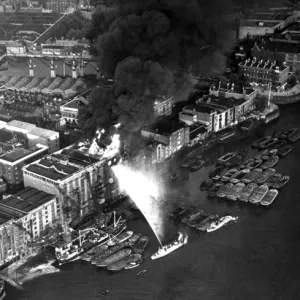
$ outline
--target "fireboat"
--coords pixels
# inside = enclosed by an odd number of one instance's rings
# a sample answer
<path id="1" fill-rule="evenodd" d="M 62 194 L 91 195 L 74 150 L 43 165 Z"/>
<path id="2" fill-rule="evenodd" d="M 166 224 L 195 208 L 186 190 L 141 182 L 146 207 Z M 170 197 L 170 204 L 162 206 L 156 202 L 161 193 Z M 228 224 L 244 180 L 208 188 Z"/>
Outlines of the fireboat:
<path id="1" fill-rule="evenodd" d="M 178 233 L 180 237 L 174 241 L 166 245 L 159 248 L 157 252 L 152 255 L 151 258 L 152 260 L 160 258 L 167 255 L 181 247 L 186 244 L 187 244 L 188 240 L 188 236 L 186 233 L 185 235 L 180 232 Z"/>

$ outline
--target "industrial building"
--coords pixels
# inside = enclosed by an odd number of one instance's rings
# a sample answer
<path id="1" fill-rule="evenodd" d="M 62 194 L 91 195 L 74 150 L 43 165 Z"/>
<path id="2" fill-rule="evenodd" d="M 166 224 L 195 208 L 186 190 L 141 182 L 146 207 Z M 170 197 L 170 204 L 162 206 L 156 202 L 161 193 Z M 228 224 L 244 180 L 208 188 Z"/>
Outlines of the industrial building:
<path id="1" fill-rule="evenodd" d="M 29 147 L 29 141 L 23 133 L 18 132 L 14 132 L 2 127 L 0 130 L 0 177 L 2 177 L 8 185 L 8 189 L 18 188 L 22 186 L 23 180 L 22 167 L 25 165 L 42 157 L 48 153 L 48 147 L 44 145 L 40 144 L 36 144 L 33 146 Z"/>
<path id="2" fill-rule="evenodd" d="M 117 162 L 118 149 L 104 148 L 99 147 L 95 139 L 92 143 L 87 141 L 74 144 L 28 165 L 23 168 L 24 185 L 42 189 L 46 192 L 58 196 L 63 206 L 66 216 L 68 220 L 79 218 L 93 211 L 97 203 L 102 203 L 106 200 L 112 198 L 118 191 L 110 165 Z M 103 185 L 103 191 L 95 195 L 95 186 L 100 183 Z"/>
<path id="3" fill-rule="evenodd" d="M 0 269 L 6 266 L 11 262 L 30 253 L 31 251 L 30 244 L 43 234 L 44 230 L 56 224 L 60 217 L 60 212 L 56 197 L 55 196 L 36 189 L 34 188 L 28 187 L 13 195 L 7 196 L 0 201 Z"/>

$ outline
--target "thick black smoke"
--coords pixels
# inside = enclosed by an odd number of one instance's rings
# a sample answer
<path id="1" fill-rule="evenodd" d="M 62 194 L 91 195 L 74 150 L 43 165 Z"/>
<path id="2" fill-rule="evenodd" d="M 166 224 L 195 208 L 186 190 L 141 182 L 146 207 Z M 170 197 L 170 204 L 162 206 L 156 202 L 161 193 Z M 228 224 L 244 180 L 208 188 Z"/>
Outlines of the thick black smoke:
<path id="1" fill-rule="evenodd" d="M 114 77 L 115 81 L 113 88 L 105 87 L 98 88 L 92 93 L 90 107 L 86 109 L 81 109 L 79 117 L 81 126 L 92 134 L 99 128 L 105 128 L 109 132 L 111 125 L 117 123 L 121 123 L 124 133 L 138 132 L 142 126 L 153 121 L 153 104 L 157 96 L 173 96 L 175 100 L 184 100 L 194 83 L 190 73 L 205 74 L 217 73 L 223 70 L 225 66 L 225 59 L 224 54 L 230 45 L 226 17 L 232 6 L 230 1 L 222 0 L 117 0 L 115 12 L 109 11 L 110 17 L 105 19 L 105 12 L 101 13 L 99 18 L 107 23 L 99 29 L 99 35 L 96 39 L 95 46 L 100 58 L 100 69 L 109 77 Z M 109 133 L 105 138 L 105 143 L 109 143 Z M 97 24 L 97 16 L 94 16 L 94 24 Z"/>

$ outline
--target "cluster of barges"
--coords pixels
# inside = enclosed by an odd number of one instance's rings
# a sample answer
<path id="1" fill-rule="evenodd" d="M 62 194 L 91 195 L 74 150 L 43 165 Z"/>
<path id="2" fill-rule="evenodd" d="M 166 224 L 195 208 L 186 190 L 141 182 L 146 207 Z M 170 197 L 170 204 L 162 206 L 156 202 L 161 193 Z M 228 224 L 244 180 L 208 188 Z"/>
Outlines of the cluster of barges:
<path id="1" fill-rule="evenodd" d="M 170 215 L 170 217 L 183 223 L 192 228 L 194 228 L 200 231 L 204 231 L 209 232 L 214 231 L 229 223 L 229 222 L 237 220 L 237 217 L 227 216 L 220 216 L 217 214 L 210 214 L 198 208 L 186 206 L 178 206 Z"/>
<path id="2" fill-rule="evenodd" d="M 275 168 L 280 158 L 284 157 L 293 150 L 291 144 L 300 139 L 300 129 L 293 128 L 276 135 L 263 137 L 252 143 L 252 147 L 258 149 L 258 153 L 252 157 L 247 159 L 238 153 L 230 152 L 218 159 L 215 169 L 209 173 L 212 182 L 202 182 L 200 186 L 200 190 L 206 190 L 209 197 L 215 197 L 222 198 L 234 201 L 238 200 L 255 204 L 260 204 L 267 207 L 273 203 L 278 194 L 278 190 L 284 187 L 289 182 L 290 176 L 285 176 L 277 172 Z"/>

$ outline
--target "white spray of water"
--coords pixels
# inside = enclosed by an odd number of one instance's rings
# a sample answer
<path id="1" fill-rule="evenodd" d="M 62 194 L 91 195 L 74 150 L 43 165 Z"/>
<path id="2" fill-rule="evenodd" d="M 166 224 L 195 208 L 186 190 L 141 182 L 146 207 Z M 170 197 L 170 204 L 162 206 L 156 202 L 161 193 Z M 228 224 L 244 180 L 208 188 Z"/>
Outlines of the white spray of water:
<path id="1" fill-rule="evenodd" d="M 134 201 L 136 205 L 145 217 L 157 238 L 161 246 L 162 245 L 161 241 L 163 237 L 163 232 L 164 226 L 162 209 L 161 209 L 159 201 L 159 197 L 160 193 L 158 185 L 155 180 L 150 178 L 140 171 L 134 170 L 128 166 L 122 165 L 118 165 L 111 167 L 120 184 L 120 188 L 126 191 L 130 198 Z"/>

